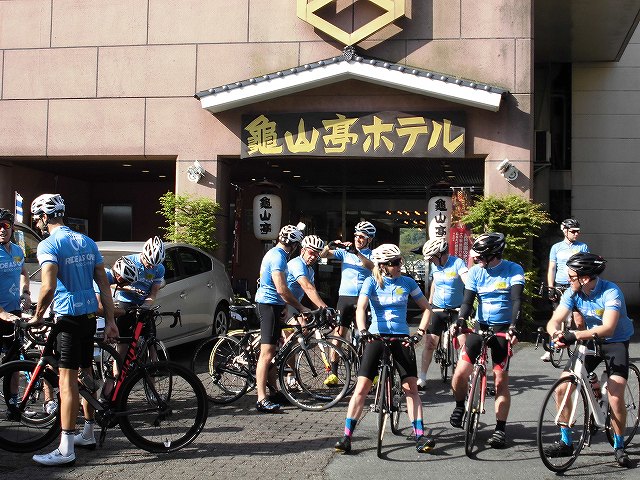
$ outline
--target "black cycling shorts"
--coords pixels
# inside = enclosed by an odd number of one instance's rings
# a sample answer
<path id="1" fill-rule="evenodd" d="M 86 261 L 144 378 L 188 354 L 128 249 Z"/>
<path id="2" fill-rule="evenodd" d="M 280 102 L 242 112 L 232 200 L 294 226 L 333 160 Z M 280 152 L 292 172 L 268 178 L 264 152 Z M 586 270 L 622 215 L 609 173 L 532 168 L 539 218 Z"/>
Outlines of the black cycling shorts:
<path id="1" fill-rule="evenodd" d="M 336 308 L 340 312 L 339 321 L 339 326 L 347 327 L 351 328 L 356 326 L 356 312 L 358 297 L 356 296 L 339 296 L 338 302 Z"/>
<path id="2" fill-rule="evenodd" d="M 55 349 L 59 360 L 59 367 L 69 369 L 76 370 L 79 368 L 88 368 L 92 365 L 94 346 L 94 339 L 96 331 L 96 317 L 94 313 L 90 314 L 75 316 L 61 316 L 56 318 L 56 325 L 54 326 L 56 334 L 56 345 Z"/>
<path id="3" fill-rule="evenodd" d="M 449 314 L 445 311 L 432 306 L 432 313 L 429 326 L 426 331 L 426 333 L 439 336 L 447 329 L 447 323 L 449 319 Z M 455 323 L 458 317 L 456 313 L 451 320 Z"/>
<path id="4" fill-rule="evenodd" d="M 499 369 L 507 372 L 509 368 L 509 363 L 507 339 L 502 336 L 494 336 L 488 343 L 488 347 L 491 351 L 491 356 L 494 369 Z M 472 365 L 480 354 L 482 346 L 482 337 L 475 333 L 467 334 L 463 355 Z M 509 331 L 510 324 L 491 325 L 494 333 L 505 333 Z M 485 330 L 490 326 L 486 324 L 479 324 L 479 330 Z"/>
<path id="5" fill-rule="evenodd" d="M 257 303 L 257 315 L 260 320 L 261 340 L 260 344 L 277 345 L 279 338 L 280 338 L 283 324 L 281 318 L 285 305 L 267 304 Z"/>
<path id="6" fill-rule="evenodd" d="M 417 368 L 414 347 L 411 345 L 405 347 L 401 341 L 391 342 L 390 348 L 396 365 L 398 369 L 402 380 L 409 377 L 417 377 Z M 383 341 L 374 341 L 366 343 L 358 372 L 358 376 L 366 377 L 372 381 L 378 373 L 380 360 L 382 356 L 384 346 Z"/>
<path id="7" fill-rule="evenodd" d="M 587 372 L 591 372 L 605 359 L 609 367 L 609 375 L 616 375 L 628 380 L 629 366 L 629 341 L 624 342 L 603 343 L 600 348 L 601 356 L 590 355 L 586 357 L 584 362 Z M 569 370 L 568 365 L 565 371 Z"/>

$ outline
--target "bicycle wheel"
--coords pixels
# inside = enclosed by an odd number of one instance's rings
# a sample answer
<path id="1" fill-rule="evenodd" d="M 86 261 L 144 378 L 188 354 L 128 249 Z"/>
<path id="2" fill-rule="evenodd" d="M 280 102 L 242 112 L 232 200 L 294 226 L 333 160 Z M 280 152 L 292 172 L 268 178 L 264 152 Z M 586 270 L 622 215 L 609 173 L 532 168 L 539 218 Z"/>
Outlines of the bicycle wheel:
<path id="1" fill-rule="evenodd" d="M 545 466 L 550 470 L 556 472 L 564 472 L 574 463 L 584 445 L 588 431 L 589 414 L 587 398 L 585 392 L 575 376 L 571 375 L 559 379 L 551 388 L 545 398 L 540 412 L 537 430 L 537 441 L 540 458 Z M 572 440 L 572 447 L 565 447 L 563 452 L 559 447 L 567 444 L 561 443 L 561 427 L 570 429 Z"/>
<path id="2" fill-rule="evenodd" d="M 558 349 L 550 349 L 550 361 L 552 365 L 556 368 L 563 368 L 568 358 L 570 358 L 570 354 L 567 348 L 562 348 Z"/>
<path id="3" fill-rule="evenodd" d="M 633 364 L 629 364 L 629 372 L 627 382 L 625 389 L 626 425 L 624 432 L 624 446 L 627 447 L 631 442 L 637 431 L 640 419 L 638 413 L 640 398 L 640 370 Z M 610 444 L 614 446 L 613 436 L 613 432 L 609 424 L 611 416 L 611 410 L 609 410 L 606 432 Z"/>
<path id="4" fill-rule="evenodd" d="M 454 337 L 449 334 L 448 337 L 447 346 L 449 363 L 451 367 L 451 372 L 455 372 L 459 357 L 459 351 L 455 347 L 453 341 Z"/>
<path id="5" fill-rule="evenodd" d="M 114 347 L 101 341 L 94 342 L 94 354 L 92 363 L 93 373 L 93 378 L 96 385 L 98 398 L 102 397 L 110 399 L 111 394 L 122 370 L 122 360 L 120 355 Z"/>
<path id="6" fill-rule="evenodd" d="M 237 338 L 229 336 L 208 338 L 198 346 L 193 358 L 191 367 L 204 386 L 207 397 L 211 402 L 218 404 L 228 404 L 240 398 L 247 392 L 250 382 L 250 363 Z"/>
<path id="7" fill-rule="evenodd" d="M 473 372 L 467 401 L 466 412 L 465 439 L 465 454 L 472 459 L 473 455 L 473 450 L 478 430 L 480 414 L 482 413 L 482 396 L 483 382 L 486 387 L 486 373 L 483 367 L 476 367 Z"/>
<path id="8" fill-rule="evenodd" d="M 382 446 L 387 420 L 390 414 L 389 403 L 389 396 L 391 392 L 390 384 L 391 380 L 389 377 L 389 370 L 387 366 L 383 366 L 379 376 L 380 394 L 378 398 L 379 402 L 377 406 L 378 420 L 377 424 L 378 428 L 377 443 L 377 454 L 378 458 L 382 458 Z"/>
<path id="9" fill-rule="evenodd" d="M 325 341 L 310 337 L 303 345 L 299 343 L 288 352 L 282 360 L 279 367 L 279 380 L 281 390 L 292 404 L 302 409 L 312 411 L 326 409 L 334 405 L 346 395 L 350 380 L 350 369 L 348 361 L 342 350 Z M 337 359 L 337 370 L 335 374 L 338 378 L 338 384 L 328 387 L 324 382 L 328 374 L 333 372 L 330 361 L 331 357 Z M 287 378 L 289 373 L 293 374 L 294 382 Z"/>
<path id="10" fill-rule="evenodd" d="M 149 452 L 164 453 L 175 451 L 188 445 L 197 437 L 204 427 L 208 413 L 208 402 L 202 384 L 193 372 L 178 364 L 171 362 L 155 362 L 141 366 L 125 381 L 117 405 L 117 412 L 120 419 L 120 426 L 124 434 L 134 445 Z"/>
<path id="11" fill-rule="evenodd" d="M 58 438 L 60 432 L 59 409 L 49 415 L 43 410 L 45 381 L 53 389 L 53 393 L 59 404 L 58 389 L 58 379 L 53 371 L 46 369 L 42 370 L 32 390 L 25 403 L 20 401 L 24 396 L 25 390 L 38 363 L 30 361 L 12 361 L 0 367 L 0 383 L 1 387 L 0 400 L 0 448 L 14 452 L 22 453 L 35 451 L 44 447 Z M 16 395 L 20 404 L 16 407 L 9 405 L 9 399 Z M 14 388 L 17 380 L 17 392 L 12 386 L 12 380 Z"/>
<path id="12" fill-rule="evenodd" d="M 404 408 L 403 404 L 404 396 L 399 370 L 396 368 L 393 369 L 393 378 L 391 390 L 392 394 L 391 401 L 391 420 L 390 424 L 391 430 L 394 435 L 401 435 L 400 426 L 400 419 Z"/>
<path id="13" fill-rule="evenodd" d="M 356 347 L 350 342 L 339 336 L 329 335 L 323 337 L 324 340 L 337 346 L 345 355 L 349 364 L 350 370 L 350 380 L 346 395 L 350 395 L 353 391 L 357 382 L 357 378 L 360 360 Z"/>
<path id="14" fill-rule="evenodd" d="M 441 334 L 439 338 L 437 346 L 434 352 L 434 356 L 436 361 L 440 365 L 440 369 L 441 377 L 444 383 L 446 383 L 448 378 L 448 374 L 449 362 L 447 347 L 446 343 L 443 345 L 443 334 Z"/>
<path id="15" fill-rule="evenodd" d="M 147 340 L 144 350 L 139 356 L 142 362 L 142 363 L 159 362 L 165 362 L 170 360 L 167 349 L 163 342 L 157 339 Z"/>

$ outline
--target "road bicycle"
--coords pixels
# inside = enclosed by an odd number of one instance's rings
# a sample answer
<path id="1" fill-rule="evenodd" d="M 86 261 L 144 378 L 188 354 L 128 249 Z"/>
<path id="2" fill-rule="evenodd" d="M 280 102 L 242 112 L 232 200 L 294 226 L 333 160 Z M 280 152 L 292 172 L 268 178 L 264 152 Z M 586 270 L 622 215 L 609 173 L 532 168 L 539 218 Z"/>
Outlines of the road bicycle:
<path id="1" fill-rule="evenodd" d="M 495 332 L 489 327 L 485 330 L 481 330 L 475 331 L 468 328 L 463 328 L 459 330 L 462 333 L 475 333 L 481 337 L 481 350 L 474 364 L 469 384 L 468 394 L 466 400 L 463 427 L 465 431 L 465 453 L 469 458 L 473 458 L 475 444 L 479 427 L 479 423 L 480 415 L 485 413 L 485 402 L 488 390 L 487 381 L 488 343 L 493 339 L 497 337 L 506 337 L 506 333 Z M 507 342 L 507 356 L 512 357 L 511 342 Z"/>
<path id="2" fill-rule="evenodd" d="M 275 355 L 272 364 L 277 370 L 280 390 L 293 405 L 306 410 L 321 410 L 331 407 L 345 396 L 350 382 L 350 371 L 346 355 L 337 347 L 323 339 L 315 338 L 315 330 L 327 325 L 335 314 L 333 309 L 322 308 L 309 312 L 297 314 L 307 319 L 305 327 L 298 324 L 288 325 L 292 333 Z M 260 347 L 259 330 L 243 328 L 240 338 L 232 332 L 223 337 L 211 339 L 201 344 L 192 360 L 192 368 L 205 384 L 208 398 L 215 403 L 230 403 L 240 398 L 256 385 L 255 373 Z M 330 358 L 337 358 L 339 385 L 335 387 L 327 387 L 323 382 L 331 370 Z M 212 342 L 214 346 L 208 351 Z"/>
<path id="3" fill-rule="evenodd" d="M 454 338 L 450 331 L 451 326 L 455 323 L 458 317 L 458 309 L 433 309 L 433 312 L 443 312 L 447 315 L 446 328 L 439 337 L 439 341 L 433 354 L 434 361 L 440 365 L 441 378 L 445 384 L 448 379 L 449 367 L 451 372 L 454 372 L 457 364 L 459 355 L 458 350 L 454 346 Z"/>
<path id="4" fill-rule="evenodd" d="M 131 341 L 118 378 L 111 392 L 100 401 L 93 395 L 98 388 L 94 379 L 79 375 L 78 384 L 80 396 L 96 410 L 96 422 L 101 428 L 99 444 L 104 442 L 108 428 L 117 422 L 125 436 L 136 446 L 150 452 L 163 453 L 171 452 L 187 446 L 197 437 L 204 427 L 208 412 L 208 405 L 204 388 L 194 373 L 182 366 L 171 362 L 157 362 L 143 363 L 137 356 L 137 347 L 144 325 L 143 317 L 138 317 Z M 41 449 L 56 439 L 60 433 L 59 409 L 49 414 L 33 411 L 42 387 L 45 381 L 59 394 L 57 364 L 52 352 L 57 330 L 55 324 L 51 330 L 41 356 L 37 362 L 22 360 L 9 362 L 0 367 L 0 385 L 2 389 L 2 398 L 0 402 L 0 448 L 15 452 L 29 452 Z M 9 401 L 15 394 L 15 376 L 20 379 L 17 386 L 17 405 Z"/>
<path id="5" fill-rule="evenodd" d="M 369 410 L 377 414 L 377 456 L 382 459 L 382 445 L 388 421 L 393 435 L 401 435 L 400 426 L 400 418 L 404 409 L 403 404 L 404 398 L 400 374 L 391 352 L 391 344 L 398 341 L 411 343 L 411 336 L 385 336 L 374 334 L 371 341 L 382 341 L 383 350 L 378 371 L 378 380 L 376 386 L 374 401 Z M 413 354 L 415 359 L 415 353 L 412 347 Z"/>
<path id="6" fill-rule="evenodd" d="M 537 444 L 540 457 L 543 463 L 549 470 L 560 473 L 565 471 L 573 465 L 585 445 L 590 446 L 594 434 L 601 430 L 605 431 L 609 443 L 613 446 L 612 413 L 609 405 L 607 385 L 609 374 L 609 367 L 606 361 L 598 383 L 592 385 L 584 363 L 587 356 L 592 355 L 601 356 L 601 340 L 595 335 L 593 340 L 588 342 L 577 342 L 574 352 L 570 360 L 568 374 L 556 381 L 547 394 L 542 404 L 537 425 Z M 624 436 L 624 447 L 628 446 L 636 434 L 640 418 L 638 414 L 640 398 L 640 372 L 634 364 L 630 363 L 627 383 L 625 388 L 624 401 L 627 415 Z M 561 440 L 561 428 L 571 429 L 572 443 L 563 454 L 559 455 L 556 448 Z M 548 349 L 546 334 L 539 328 L 539 336 L 543 336 L 543 348 Z"/>

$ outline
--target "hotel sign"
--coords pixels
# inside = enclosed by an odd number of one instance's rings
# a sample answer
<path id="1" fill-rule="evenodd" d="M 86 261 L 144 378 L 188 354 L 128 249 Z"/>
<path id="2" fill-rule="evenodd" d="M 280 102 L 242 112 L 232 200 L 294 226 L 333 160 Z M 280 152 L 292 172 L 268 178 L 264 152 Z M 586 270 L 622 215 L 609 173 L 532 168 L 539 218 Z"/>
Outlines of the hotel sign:
<path id="1" fill-rule="evenodd" d="M 465 157 L 465 139 L 464 116 L 463 112 L 429 113 L 377 112 L 373 113 L 342 113 L 264 114 L 242 116 L 242 158 L 265 156 L 328 156 L 353 157 Z"/>

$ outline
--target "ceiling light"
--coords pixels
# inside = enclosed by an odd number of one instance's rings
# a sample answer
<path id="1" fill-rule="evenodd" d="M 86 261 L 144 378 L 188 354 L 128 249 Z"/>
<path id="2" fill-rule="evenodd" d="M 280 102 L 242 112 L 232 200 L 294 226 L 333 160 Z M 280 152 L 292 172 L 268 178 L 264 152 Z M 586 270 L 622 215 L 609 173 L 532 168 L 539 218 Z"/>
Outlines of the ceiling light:
<path id="1" fill-rule="evenodd" d="M 150 171 L 148 170 L 143 170 L 140 172 L 145 173 L 150 173 Z"/>
<path id="2" fill-rule="evenodd" d="M 280 167 L 279 166 L 278 164 L 272 164 L 271 167 L 276 168 Z"/>
<path id="3" fill-rule="evenodd" d="M 126 163 L 121 165 L 124 167 L 130 167 L 133 165 L 129 164 Z"/>
<path id="4" fill-rule="evenodd" d="M 293 175 L 293 178 L 301 178 L 301 175 Z"/>
<path id="5" fill-rule="evenodd" d="M 291 173 L 291 170 L 284 170 L 281 172 L 286 173 Z"/>
<path id="6" fill-rule="evenodd" d="M 382 180 L 377 180 L 377 183 L 383 183 L 386 181 Z"/>
<path id="7" fill-rule="evenodd" d="M 157 177 L 161 178 L 165 178 L 168 176 L 164 175 L 160 175 Z"/>

